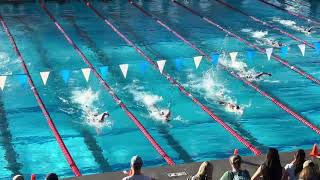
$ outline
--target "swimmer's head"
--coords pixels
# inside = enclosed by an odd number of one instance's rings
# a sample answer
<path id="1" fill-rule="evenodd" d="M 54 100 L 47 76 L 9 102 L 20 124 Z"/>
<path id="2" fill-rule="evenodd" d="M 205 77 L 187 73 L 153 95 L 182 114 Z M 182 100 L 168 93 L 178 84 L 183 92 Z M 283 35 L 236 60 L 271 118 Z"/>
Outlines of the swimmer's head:
<path id="1" fill-rule="evenodd" d="M 238 105 L 236 105 L 236 109 L 239 110 L 240 110 L 240 106 Z"/>

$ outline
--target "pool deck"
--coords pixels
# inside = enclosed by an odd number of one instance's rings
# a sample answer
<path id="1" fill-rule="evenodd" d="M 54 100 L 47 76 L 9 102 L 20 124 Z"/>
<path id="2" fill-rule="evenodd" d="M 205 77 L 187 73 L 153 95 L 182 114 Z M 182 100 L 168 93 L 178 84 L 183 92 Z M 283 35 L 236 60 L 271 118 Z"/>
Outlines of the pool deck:
<path id="1" fill-rule="evenodd" d="M 198 170 L 201 163 L 187 163 L 189 164 L 184 164 L 173 166 L 163 166 L 155 168 L 144 168 L 143 171 L 144 174 L 154 177 L 155 179 L 168 180 L 186 180 L 188 176 L 194 175 Z M 67 178 L 64 180 L 120 180 L 127 175 L 122 172 L 111 172 L 107 173 L 85 176 L 74 178 Z M 261 155 L 259 156 L 255 156 L 243 157 L 242 169 L 247 169 L 250 173 L 251 176 L 259 166 L 265 159 L 265 155 Z M 216 160 L 210 161 L 213 165 L 213 172 L 212 179 L 217 180 L 221 177 L 224 172 L 230 169 L 228 158 L 223 160 Z M 293 160 L 294 152 L 290 152 L 288 153 L 281 153 L 280 155 L 282 166 L 285 166 L 285 164 L 289 163 Z M 170 177 L 169 176 L 170 173 L 176 173 L 177 175 L 181 174 L 180 176 Z M 307 157 L 311 150 L 305 150 Z"/>

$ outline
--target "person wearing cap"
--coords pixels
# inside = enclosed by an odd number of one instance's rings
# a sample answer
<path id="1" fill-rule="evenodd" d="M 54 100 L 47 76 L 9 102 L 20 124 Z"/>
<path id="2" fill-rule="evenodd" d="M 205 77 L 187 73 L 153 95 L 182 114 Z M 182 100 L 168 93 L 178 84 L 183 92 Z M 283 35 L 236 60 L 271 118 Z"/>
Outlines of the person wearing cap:
<path id="1" fill-rule="evenodd" d="M 133 156 L 131 160 L 131 168 L 129 176 L 123 178 L 122 180 L 152 180 L 152 178 L 148 176 L 146 176 L 141 173 L 141 169 L 143 164 L 143 162 L 141 158 L 142 157 L 140 157 L 136 155 L 137 156 Z"/>
<path id="2" fill-rule="evenodd" d="M 246 170 L 241 170 L 241 165 L 242 161 L 240 156 L 238 155 L 232 155 L 229 159 L 229 160 L 232 170 L 230 171 L 225 172 L 221 178 L 219 179 L 222 180 L 230 180 L 237 179 L 250 180 L 250 175 L 248 171 Z"/>
<path id="3" fill-rule="evenodd" d="M 14 180 L 24 180 L 24 177 L 21 175 L 16 175 L 11 179 Z"/>
<path id="4" fill-rule="evenodd" d="M 315 165 L 311 160 L 308 160 L 303 163 L 303 169 L 299 175 L 299 180 L 319 180 L 320 178 L 318 170 Z"/>

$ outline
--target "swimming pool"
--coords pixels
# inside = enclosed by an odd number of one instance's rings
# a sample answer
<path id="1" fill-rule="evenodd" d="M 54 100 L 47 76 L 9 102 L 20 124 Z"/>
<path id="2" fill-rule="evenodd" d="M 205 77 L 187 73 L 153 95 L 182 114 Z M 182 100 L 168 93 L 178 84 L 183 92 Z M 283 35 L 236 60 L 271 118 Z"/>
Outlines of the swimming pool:
<path id="1" fill-rule="evenodd" d="M 142 156 L 146 166 L 158 166 L 167 164 L 127 115 L 114 101 L 92 73 L 87 83 L 80 69 L 88 67 L 74 49 L 66 40 L 37 2 L 14 3 L 1 3 L 1 14 L 6 22 L 28 67 L 37 89 L 69 151 L 82 174 L 90 174 L 128 169 L 131 156 L 138 154 Z M 171 84 L 141 56 L 115 33 L 81 1 L 69 1 L 65 3 L 51 2 L 46 3 L 49 10 L 96 69 L 107 66 L 108 70 L 103 77 L 121 100 L 150 133 L 155 140 L 175 163 L 182 163 L 227 158 L 236 147 L 242 155 L 254 155 L 251 151 L 230 134 L 201 108 Z M 195 97 L 238 133 L 258 149 L 263 151 L 268 147 L 275 147 L 282 151 L 291 151 L 301 148 L 309 148 L 320 140 L 318 134 L 281 109 L 275 104 L 227 73 L 220 67 L 206 62 L 204 57 L 197 70 L 194 64 L 193 57 L 200 54 L 125 0 L 117 0 L 106 2 L 93 1 L 93 5 L 148 56 L 153 60 L 167 60 L 164 70 L 184 86 Z M 8 75 L 4 90 L 1 94 L 1 127 L 0 155 L 2 156 L 0 166 L 0 178 L 7 179 L 13 174 L 22 173 L 28 175 L 35 173 L 39 178 L 52 171 L 63 177 L 74 176 L 48 126 L 46 121 L 23 75 L 22 68 L 6 34 L 2 29 L 0 36 L 1 75 Z M 135 1 L 142 7 L 156 16 L 181 35 L 207 54 L 218 53 L 222 63 L 230 62 L 229 52 L 238 51 L 237 61 L 245 62 L 249 69 L 253 68 L 257 72 L 271 72 L 272 76 L 254 83 L 319 128 L 320 121 L 318 115 L 320 95 L 317 85 L 273 60 L 268 61 L 266 55 L 257 52 L 252 60 L 248 60 L 247 53 L 251 48 L 239 40 L 208 24 L 200 18 L 170 1 Z M 180 2 L 215 21 L 222 26 L 262 48 L 267 48 L 266 39 L 272 38 L 291 46 L 287 54 L 283 56 L 278 48 L 273 52 L 316 78 L 320 78 L 318 70 L 319 55 L 315 49 L 307 47 L 304 58 L 297 46 L 299 43 L 285 35 L 255 22 L 213 0 Z M 308 27 L 311 23 L 306 22 L 258 1 L 251 0 L 224 0 L 237 8 L 266 21 L 287 32 L 309 42 L 316 42 L 320 35 L 317 31 L 310 35 L 299 32 L 300 28 Z M 98 130 L 91 124 L 86 123 L 86 106 L 100 113 L 108 111 L 111 115 L 104 127 Z M 167 124 L 163 123 L 149 110 L 153 103 L 162 108 L 170 107 L 173 119 Z M 319 18 L 319 2 L 311 1 L 300 9 L 292 3 L 291 11 L 303 12 L 314 18 Z M 238 104 L 245 109 L 241 116 L 228 111 L 217 102 L 217 94 L 222 94 L 225 100 Z M 119 64 L 129 64 L 128 74 L 125 80 L 119 68 Z M 45 87 L 39 74 L 45 71 L 51 72 Z"/>

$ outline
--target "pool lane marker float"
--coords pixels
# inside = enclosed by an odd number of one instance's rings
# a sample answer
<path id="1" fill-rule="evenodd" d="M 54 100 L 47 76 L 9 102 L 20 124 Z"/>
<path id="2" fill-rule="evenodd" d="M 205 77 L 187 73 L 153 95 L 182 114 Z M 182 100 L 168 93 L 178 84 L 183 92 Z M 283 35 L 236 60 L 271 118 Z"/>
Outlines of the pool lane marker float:
<path id="1" fill-rule="evenodd" d="M 54 23 L 55 25 L 64 36 L 69 43 L 77 52 L 81 57 L 82 59 L 87 65 L 91 70 L 92 72 L 110 95 L 112 96 L 114 101 L 120 106 L 127 115 L 135 124 L 148 140 L 159 154 L 160 154 L 169 165 L 175 165 L 174 161 L 170 158 L 167 154 L 154 139 L 146 129 L 134 115 L 130 112 L 126 106 L 120 99 L 106 82 L 97 71 L 81 50 L 78 47 L 75 43 L 67 34 L 55 18 L 47 8 L 43 0 L 38 0 L 40 4 L 41 7 Z"/>
<path id="2" fill-rule="evenodd" d="M 198 16 L 211 25 L 214 26 L 227 34 L 233 37 L 246 44 L 252 48 L 255 49 L 263 54 L 265 54 L 266 53 L 264 49 L 259 47 L 252 43 L 247 40 L 246 40 L 241 37 L 230 31 L 225 28 L 207 17 L 202 15 L 194 10 L 190 8 L 175 0 L 170 0 L 173 2 L 177 5 L 185 9 L 195 15 Z M 285 60 L 276 55 L 271 55 L 272 58 L 280 63 L 286 67 L 297 73 L 320 86 L 320 80 L 316 78 L 297 67 L 291 64 Z"/>
<path id="3" fill-rule="evenodd" d="M 262 90 L 256 85 L 242 77 L 233 71 L 231 71 L 225 66 L 221 64 L 219 64 L 222 68 L 230 74 L 237 79 L 241 80 L 242 82 L 251 87 L 265 97 L 271 101 L 279 107 L 285 111 L 304 124 L 316 132 L 316 133 L 320 134 L 320 129 L 311 123 L 295 112 L 280 102 L 275 98 L 270 95 L 266 92 Z M 205 53 L 194 45 L 168 26 L 168 25 L 164 24 L 161 20 L 149 13 L 135 3 L 133 1 L 129 0 L 131 3 L 145 14 L 150 17 L 154 20 L 159 24 L 166 28 L 170 32 L 177 36 L 178 38 L 184 42 L 204 56 L 209 61 L 211 60 L 209 55 Z M 233 58 L 235 62 L 237 53 L 232 52 L 234 53 L 230 53 L 231 58 Z M 270 58 L 272 53 L 272 49 L 269 49 L 267 53 L 268 54 L 270 54 Z M 176 2 L 175 0 L 172 1 Z M 219 26 L 219 27 L 223 28 L 220 26 Z"/>
<path id="4" fill-rule="evenodd" d="M 275 4 L 269 2 L 265 0 L 259 0 L 259 1 L 275 8 L 283 11 L 286 12 L 291 15 L 307 21 L 310 22 L 314 23 L 312 24 L 320 25 L 320 22 L 314 19 L 309 18 L 303 15 L 290 11 Z"/>
<path id="5" fill-rule="evenodd" d="M 180 91 L 181 92 L 191 99 L 194 103 L 198 105 L 207 113 L 217 122 L 233 136 L 240 142 L 253 152 L 256 155 L 260 155 L 261 151 L 259 150 L 239 134 L 228 125 L 221 119 L 211 111 L 208 107 L 203 104 L 189 92 L 178 82 L 165 72 L 160 73 L 172 84 L 177 87 Z M 161 71 L 160 70 L 157 64 L 138 47 L 131 41 L 122 33 L 108 20 L 98 11 L 93 7 L 91 3 L 85 0 L 83 0 L 88 7 L 89 8 L 108 25 L 115 33 L 123 39 L 126 43 L 132 47 L 143 57 L 157 70 Z"/>
<path id="6" fill-rule="evenodd" d="M 314 49 L 315 49 L 314 45 L 306 41 L 299 38 L 294 35 L 287 32 L 269 23 L 258 18 L 243 11 L 235 7 L 228 3 L 221 0 L 214 0 L 221 4 L 230 9 L 243 15 L 248 17 L 256 22 L 257 22 L 263 25 L 279 32 L 282 34 L 286 35 L 290 38 L 296 41 L 304 44 Z"/>
<path id="7" fill-rule="evenodd" d="M 13 47 L 13 48 L 17 55 L 23 69 L 23 70 L 27 77 L 28 81 L 28 83 L 32 91 L 41 110 L 43 114 L 46 119 L 49 126 L 59 146 L 65 157 L 75 176 L 81 176 L 81 174 L 77 166 L 72 157 L 60 135 L 50 115 L 38 92 L 34 84 L 26 64 L 24 59 L 22 56 L 10 31 L 2 16 L 3 15 L 0 15 L 0 19 L 2 26 L 8 37 Z"/>

